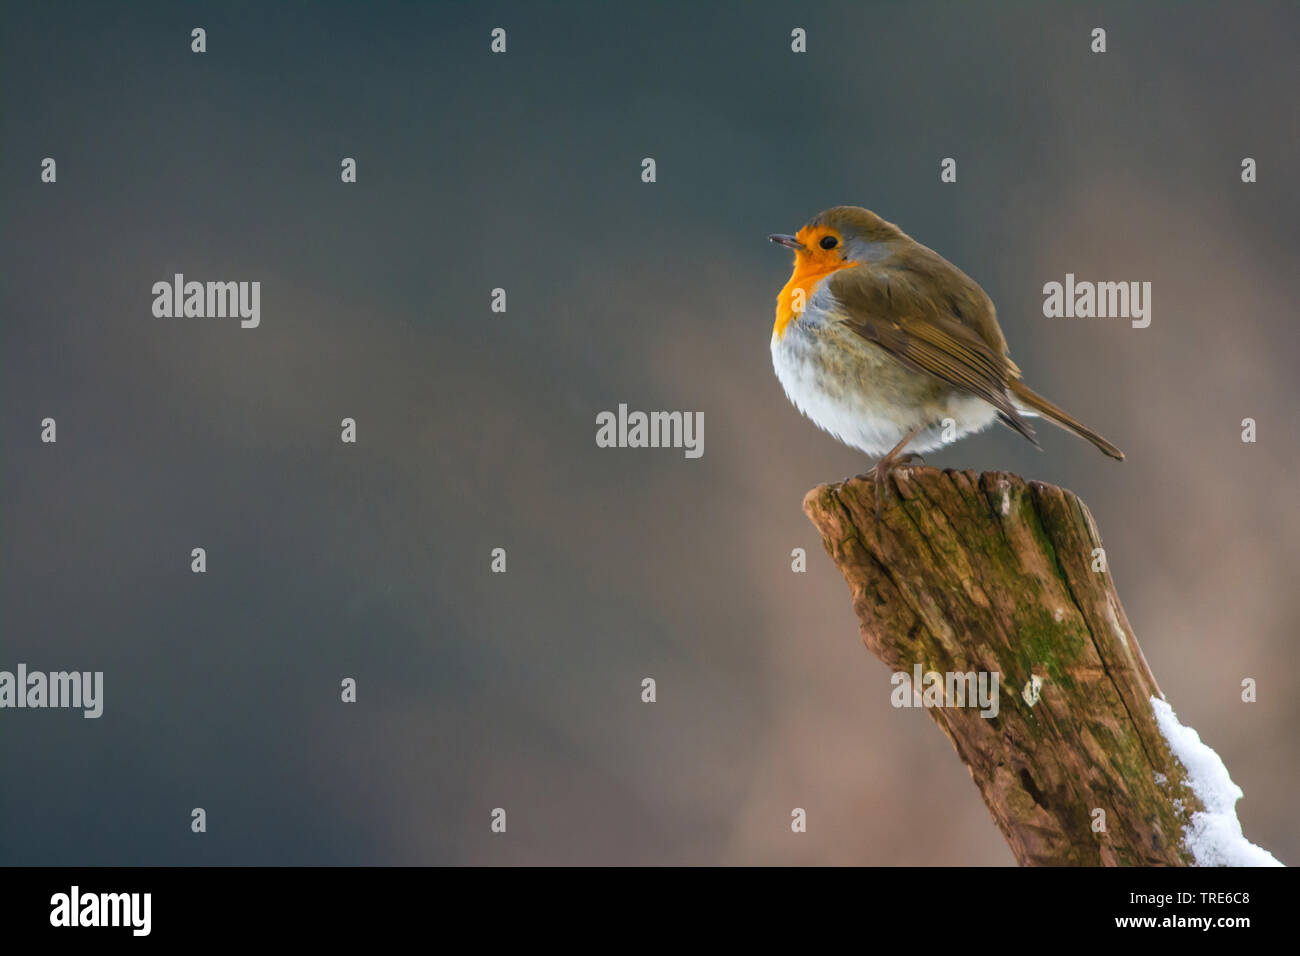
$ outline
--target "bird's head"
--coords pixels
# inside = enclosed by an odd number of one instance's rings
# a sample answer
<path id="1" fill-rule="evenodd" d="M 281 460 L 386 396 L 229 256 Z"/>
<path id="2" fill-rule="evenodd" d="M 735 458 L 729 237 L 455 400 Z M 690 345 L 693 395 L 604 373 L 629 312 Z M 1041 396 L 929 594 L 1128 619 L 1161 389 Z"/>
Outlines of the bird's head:
<path id="1" fill-rule="evenodd" d="M 768 236 L 768 240 L 794 250 L 796 258 L 795 274 L 817 274 L 830 272 L 861 262 L 879 261 L 891 252 L 891 240 L 903 238 L 904 234 L 897 227 L 864 208 L 853 206 L 835 206 L 817 215 L 794 235 L 776 234 Z"/>

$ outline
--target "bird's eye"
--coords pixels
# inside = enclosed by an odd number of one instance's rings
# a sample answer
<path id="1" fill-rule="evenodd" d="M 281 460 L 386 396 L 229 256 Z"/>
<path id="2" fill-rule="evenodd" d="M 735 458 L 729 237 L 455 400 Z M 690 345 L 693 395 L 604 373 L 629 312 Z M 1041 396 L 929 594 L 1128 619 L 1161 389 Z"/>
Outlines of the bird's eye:
<path id="1" fill-rule="evenodd" d="M 832 236 L 826 236 L 819 243 L 820 247 L 828 250 L 834 248 L 838 243 L 837 237 Z"/>

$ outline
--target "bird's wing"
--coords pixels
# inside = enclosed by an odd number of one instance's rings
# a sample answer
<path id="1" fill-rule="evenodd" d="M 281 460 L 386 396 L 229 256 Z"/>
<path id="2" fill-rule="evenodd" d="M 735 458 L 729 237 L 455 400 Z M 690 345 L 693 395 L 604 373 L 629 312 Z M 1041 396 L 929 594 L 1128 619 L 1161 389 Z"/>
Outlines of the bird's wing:
<path id="1" fill-rule="evenodd" d="M 980 305 L 968 296 L 938 301 L 920 289 L 907 272 L 874 267 L 856 267 L 841 270 L 828 279 L 828 290 L 837 304 L 836 317 L 855 333 L 883 349 L 905 365 L 987 401 L 1010 426 L 1034 442 L 1034 431 L 1015 408 L 1007 391 L 1007 383 L 1021 374 L 1010 358 L 993 348 L 972 328 L 971 321 L 982 317 L 963 315 L 962 304 L 969 310 Z"/>

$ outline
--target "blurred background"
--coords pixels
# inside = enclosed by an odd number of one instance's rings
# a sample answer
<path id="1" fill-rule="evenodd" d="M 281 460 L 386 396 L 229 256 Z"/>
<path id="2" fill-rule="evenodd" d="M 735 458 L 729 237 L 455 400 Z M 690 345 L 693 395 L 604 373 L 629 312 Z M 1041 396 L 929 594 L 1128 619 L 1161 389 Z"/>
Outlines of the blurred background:
<path id="1" fill-rule="evenodd" d="M 0 254 L 0 668 L 104 670 L 104 717 L 52 710 L 0 712 L 0 862 L 24 864 L 1012 864 L 1012 857 L 951 745 L 923 711 L 891 708 L 889 672 L 862 647 L 847 588 L 799 506 L 806 490 L 870 466 L 797 415 L 773 375 L 769 353 L 774 297 L 790 273 L 790 254 L 764 241 L 841 202 L 869 206 L 970 273 L 990 294 L 1025 380 L 1127 450 L 1123 465 L 1045 424 L 1042 453 L 1003 428 L 926 457 L 936 466 L 1009 471 L 1073 489 L 1095 512 L 1125 609 L 1173 710 L 1220 754 L 1246 796 L 1237 806 L 1246 836 L 1288 863 L 1300 862 L 1293 798 L 1300 771 L 1298 434 L 1296 8 L 1293 4 L 741 4 L 700 5 L 6 4 L 0 32 Z M 704 412 L 705 455 L 595 447 L 595 415 L 618 406 Z M 244 331 L 234 319 L 155 319 L 151 285 L 178 272 L 190 279 L 261 281 L 261 328 Z M 1042 317 L 1042 285 L 1077 278 L 1152 282 L 1152 323 Z M 489 832 L 492 808 L 508 810 L 508 835 Z M 790 833 L 791 807 L 808 810 L 808 833 Z M 341 418 L 357 419 L 357 445 L 339 442 Z M 340 183 L 341 158 L 357 158 L 358 183 Z M 358 680 L 357 704 L 340 703 L 341 678 Z M 208 834 L 190 833 L 191 808 L 207 810 Z M 494 547 L 507 549 L 508 573 L 488 572 Z M 39 442 L 44 417 L 57 419 L 58 444 Z M 958 160 L 958 182 L 940 183 L 942 158 Z M 45 156 L 57 159 L 57 185 L 39 182 Z M 658 703 L 640 703 L 644 676 L 658 681 Z M 202 546 L 209 572 L 190 573 L 190 549 Z M 507 29 L 507 54 L 488 52 L 496 26 Z M 1108 53 L 1089 52 L 1095 26 L 1107 29 Z M 1242 418 L 1258 420 L 1258 443 L 1242 444 Z M 808 574 L 790 572 L 794 547 L 807 549 Z M 807 54 L 790 52 L 792 28 L 807 30 Z M 1259 681 L 1258 702 L 1240 702 L 1244 677 Z M 207 53 L 189 52 L 195 26 L 207 29 Z M 1258 183 L 1240 182 L 1245 156 L 1258 161 Z M 641 183 L 641 159 L 656 159 L 658 182 Z M 507 313 L 489 311 L 495 287 L 507 289 Z"/>

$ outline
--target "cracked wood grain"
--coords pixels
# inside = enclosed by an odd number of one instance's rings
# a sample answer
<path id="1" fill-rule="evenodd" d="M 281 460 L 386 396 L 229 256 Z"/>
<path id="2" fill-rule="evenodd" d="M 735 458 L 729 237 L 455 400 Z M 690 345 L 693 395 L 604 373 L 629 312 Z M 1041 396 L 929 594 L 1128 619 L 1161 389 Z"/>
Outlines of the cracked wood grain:
<path id="1" fill-rule="evenodd" d="M 896 470 L 877 525 L 873 483 L 865 477 L 816 487 L 804 499 L 804 509 L 821 534 L 828 553 L 848 583 L 865 645 L 893 671 L 979 672 L 1000 674 L 999 712 L 983 718 L 977 707 L 928 708 L 968 769 L 989 810 L 1021 865 L 1191 865 L 1180 837 L 1190 815 L 1202 809 L 1157 727 L 1149 698 L 1162 696 L 1129 624 L 1108 570 L 1094 571 L 1094 549 L 1101 547 L 1100 535 L 1086 506 L 1069 491 L 1009 474 L 947 471 L 919 467 Z M 1034 677 L 1041 682 L 1036 702 L 1022 692 Z M 1105 831 L 1096 831 L 1097 810 L 1104 811 Z"/>

